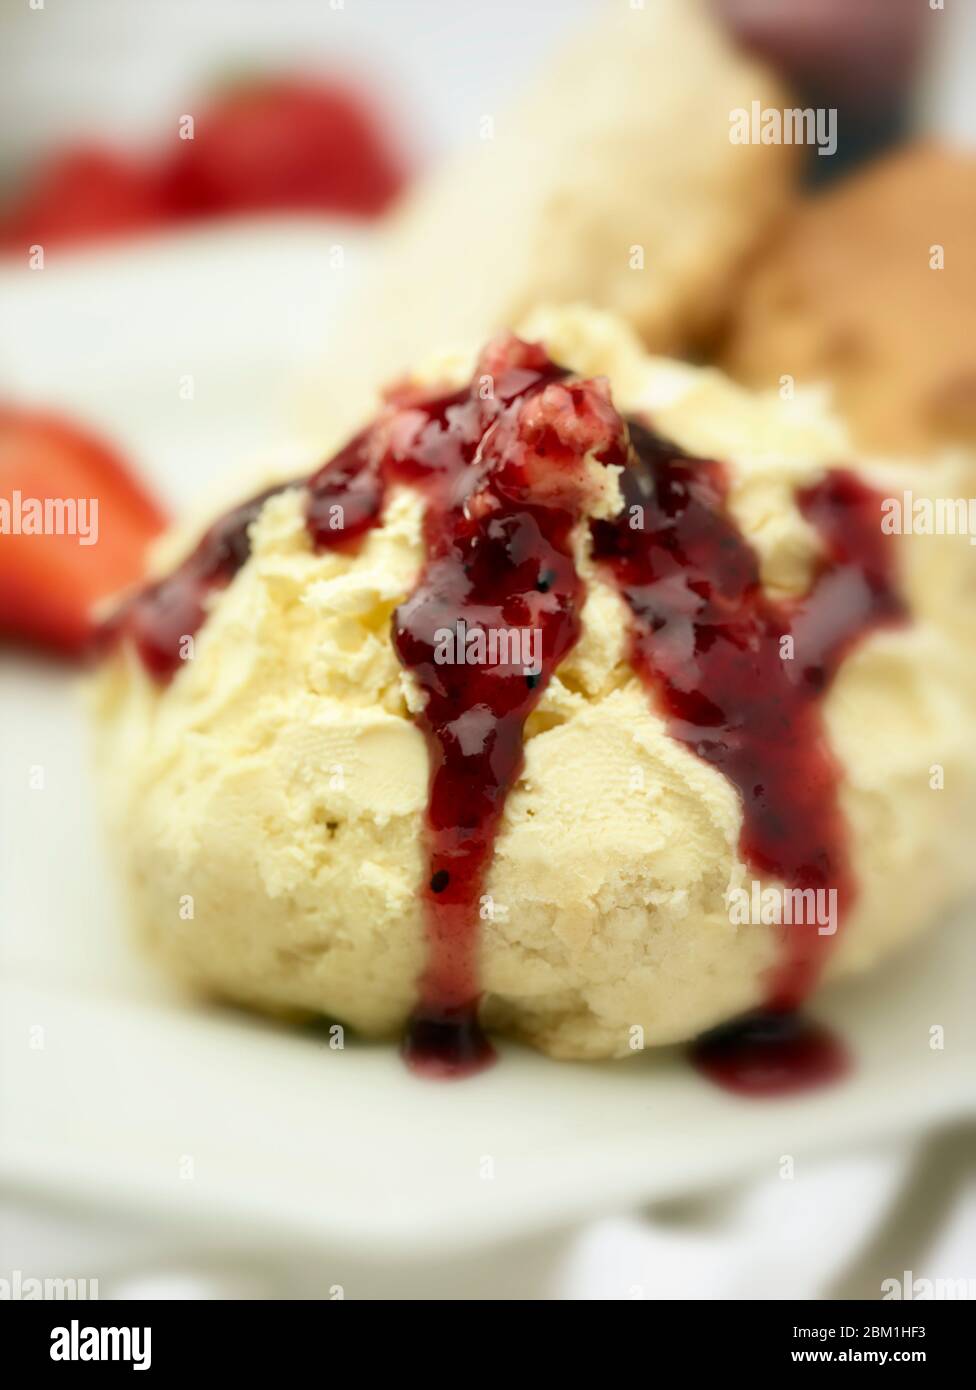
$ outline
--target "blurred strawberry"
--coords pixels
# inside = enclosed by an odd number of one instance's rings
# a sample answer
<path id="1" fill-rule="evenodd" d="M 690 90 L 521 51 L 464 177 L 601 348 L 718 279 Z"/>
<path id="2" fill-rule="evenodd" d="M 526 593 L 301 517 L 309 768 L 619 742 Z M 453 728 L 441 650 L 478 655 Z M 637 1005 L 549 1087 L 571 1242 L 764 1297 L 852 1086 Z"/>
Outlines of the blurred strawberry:
<path id="1" fill-rule="evenodd" d="M 12 207 L 0 219 L 0 247 L 7 251 L 26 251 L 30 245 L 87 240 L 142 231 L 158 223 L 163 215 L 158 176 L 154 170 L 110 151 L 88 146 L 69 149 L 43 165 Z"/>
<path id="2" fill-rule="evenodd" d="M 174 211 L 184 216 L 265 211 L 327 211 L 367 216 L 382 213 L 403 186 L 405 172 L 369 105 L 360 95 L 337 83 L 275 77 L 250 79 L 225 91 L 196 120 L 193 140 L 182 141 L 164 177 L 167 198 Z"/>
<path id="3" fill-rule="evenodd" d="M 0 406 L 0 640 L 14 638 L 76 657 L 83 653 L 94 635 L 92 604 L 137 580 L 142 573 L 146 546 L 166 523 L 161 509 L 109 448 L 94 438 L 48 414 Z M 15 534 L 18 522 L 26 531 L 33 500 L 57 499 L 66 504 L 60 516 L 76 516 L 76 533 L 86 529 L 94 543 L 82 544 L 80 534 L 61 534 Z M 91 503 L 97 498 L 97 526 Z"/>

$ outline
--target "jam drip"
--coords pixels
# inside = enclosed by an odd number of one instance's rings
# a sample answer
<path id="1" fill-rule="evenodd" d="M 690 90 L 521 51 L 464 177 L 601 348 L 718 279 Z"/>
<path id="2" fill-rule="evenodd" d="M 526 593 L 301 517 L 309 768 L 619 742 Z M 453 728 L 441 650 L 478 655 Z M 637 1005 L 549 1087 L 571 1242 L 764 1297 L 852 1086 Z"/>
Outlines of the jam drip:
<path id="1" fill-rule="evenodd" d="M 454 1074 L 484 1063 L 491 1053 L 476 1031 L 480 898 L 505 800 L 523 765 L 523 728 L 553 673 L 578 639 L 583 590 L 571 553 L 571 533 L 593 499 L 593 482 L 584 469 L 585 455 L 623 464 L 625 429 L 599 385 L 563 382 L 541 351 L 510 340 L 498 346 L 481 364 L 480 377 L 493 383 L 493 396 L 486 401 L 475 391 L 441 411 L 422 410 L 414 421 L 399 418 L 390 449 L 392 470 L 430 490 L 426 519 L 427 563 L 413 594 L 394 614 L 394 643 L 399 656 L 427 698 L 419 720 L 429 743 L 431 774 L 426 827 L 429 872 L 424 894 L 430 952 L 405 1048 L 416 1069 Z M 495 661 L 464 659 L 472 633 L 505 639 Z"/>
<path id="2" fill-rule="evenodd" d="M 794 1012 L 757 1012 L 703 1034 L 691 1047 L 691 1058 L 697 1069 L 723 1089 L 754 1097 L 776 1096 L 816 1088 L 843 1076 L 849 1068 L 849 1057 L 842 1043 L 825 1027 Z"/>
<path id="3" fill-rule="evenodd" d="M 794 889 L 835 890 L 838 916 L 849 910 L 856 892 L 839 798 L 840 770 L 825 737 L 821 701 L 847 652 L 865 635 L 904 616 L 881 529 L 879 497 L 848 472 L 836 471 L 798 494 L 799 509 L 818 532 L 824 553 L 808 594 L 794 602 L 774 603 L 761 588 L 758 560 L 726 509 L 728 478 L 720 463 L 690 458 L 637 423 L 630 426 L 637 463 L 622 478 L 626 506 L 616 519 L 593 524 L 595 556 L 607 567 L 632 612 L 632 662 L 667 717 L 670 733 L 728 778 L 739 792 L 743 813 L 740 852 L 748 868 Z M 768 985 L 768 1008 L 777 1013 L 797 1007 L 814 985 L 833 936 L 820 933 L 813 913 L 807 923 L 784 927 L 784 951 Z"/>

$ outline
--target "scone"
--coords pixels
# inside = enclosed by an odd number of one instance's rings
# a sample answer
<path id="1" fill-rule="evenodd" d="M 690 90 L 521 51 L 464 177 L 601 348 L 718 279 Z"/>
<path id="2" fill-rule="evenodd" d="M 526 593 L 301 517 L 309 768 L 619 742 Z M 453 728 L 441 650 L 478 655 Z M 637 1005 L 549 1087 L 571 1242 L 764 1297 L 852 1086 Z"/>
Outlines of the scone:
<path id="1" fill-rule="evenodd" d="M 778 108 L 788 99 L 768 69 L 737 51 L 703 0 L 649 0 L 639 8 L 620 3 L 574 38 L 513 107 L 485 113 L 457 156 L 416 187 L 374 254 L 369 282 L 330 329 L 332 351 L 307 396 L 310 424 L 354 423 L 371 406 L 376 390 L 414 366 L 433 344 L 468 344 L 516 322 L 537 305 L 584 301 L 620 314 L 655 352 L 682 353 L 710 334 L 722 319 L 744 260 L 762 243 L 792 194 L 799 152 L 783 145 L 732 145 L 729 113 L 754 101 Z"/>
<path id="2" fill-rule="evenodd" d="M 908 454 L 951 443 L 976 444 L 976 267 L 971 250 L 976 220 L 976 155 L 921 143 L 892 156 L 825 193 L 800 203 L 746 285 L 733 317 L 722 363 L 734 377 L 753 387 L 776 386 L 785 375 L 799 382 L 826 381 L 834 386 L 837 408 L 846 416 L 861 447 Z"/>
<path id="3" fill-rule="evenodd" d="M 139 933 L 168 966 L 198 987 L 258 1008 L 326 1014 L 369 1036 L 409 1035 L 413 1057 L 458 1070 L 487 1054 L 479 1026 L 514 1034 L 558 1058 L 604 1058 L 690 1038 L 759 1005 L 790 1011 L 822 982 L 876 962 L 936 917 L 970 880 L 975 768 L 974 551 L 961 537 L 896 537 L 882 528 L 883 498 L 932 487 L 931 469 L 856 470 L 843 429 L 802 397 L 788 404 L 751 396 L 715 373 L 647 356 L 631 332 L 605 314 L 564 308 L 543 313 L 466 361 L 444 357 L 395 390 L 365 429 L 305 478 L 275 485 L 195 535 L 174 536 L 151 584 L 120 607 L 93 691 L 106 802 Z M 766 912 L 779 893 L 793 916 Z M 937 490 L 955 485 L 943 464 Z"/>

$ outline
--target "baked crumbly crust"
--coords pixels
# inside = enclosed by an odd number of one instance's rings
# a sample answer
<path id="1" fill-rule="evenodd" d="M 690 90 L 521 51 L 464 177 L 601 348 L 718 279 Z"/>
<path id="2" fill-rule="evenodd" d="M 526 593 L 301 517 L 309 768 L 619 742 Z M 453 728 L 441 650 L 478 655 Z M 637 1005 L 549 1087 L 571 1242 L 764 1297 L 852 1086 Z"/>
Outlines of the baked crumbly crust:
<path id="1" fill-rule="evenodd" d="M 776 386 L 784 374 L 799 382 L 826 381 L 834 385 L 836 403 L 861 447 L 908 454 L 955 442 L 976 445 L 976 263 L 971 252 L 976 218 L 976 155 L 922 142 L 846 179 L 839 187 L 797 205 L 772 248 L 747 281 L 731 323 L 722 363 L 732 376 L 753 387 Z M 945 265 L 936 269 L 941 248 Z"/>

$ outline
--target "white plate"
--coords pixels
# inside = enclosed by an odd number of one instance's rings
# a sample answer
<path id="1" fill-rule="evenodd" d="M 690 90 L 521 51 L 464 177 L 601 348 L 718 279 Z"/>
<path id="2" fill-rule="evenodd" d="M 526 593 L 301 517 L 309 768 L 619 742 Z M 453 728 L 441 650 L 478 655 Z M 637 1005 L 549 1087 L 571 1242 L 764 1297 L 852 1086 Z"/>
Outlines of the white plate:
<path id="1" fill-rule="evenodd" d="M 976 1109 L 976 1033 L 971 998 L 976 949 L 970 923 L 961 918 L 876 975 L 829 991 L 816 1008 L 849 1042 L 859 1061 L 850 1079 L 823 1093 L 778 1102 L 739 1101 L 710 1087 L 675 1053 L 642 1056 L 616 1065 L 560 1065 L 508 1046 L 496 1068 L 462 1085 L 428 1084 L 406 1074 L 392 1048 L 352 1044 L 335 1053 L 322 1036 L 188 1004 L 129 950 L 96 820 L 83 717 L 73 682 L 58 671 L 8 656 L 0 664 L 3 947 L 0 1177 L 7 1185 L 172 1216 L 190 1223 L 390 1256 L 469 1248 L 754 1173 L 774 1173 L 779 1161 L 914 1131 Z M 22 270 L 0 272 L 0 365 L 10 389 L 77 411 L 123 440 L 169 495 L 185 500 L 206 472 L 228 465 L 235 449 L 256 453 L 292 427 L 288 389 L 317 353 L 341 287 L 331 278 L 328 248 L 347 232 L 303 225 L 208 234 L 66 261 L 32 284 Z M 182 371 L 195 373 L 194 402 L 179 400 Z M 933 1023 L 945 1028 L 945 1050 L 928 1046 Z M 43 789 L 30 785 L 36 767 L 44 768 Z"/>

